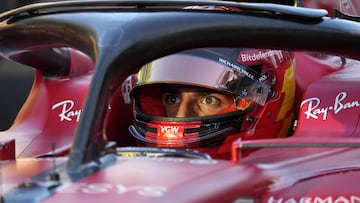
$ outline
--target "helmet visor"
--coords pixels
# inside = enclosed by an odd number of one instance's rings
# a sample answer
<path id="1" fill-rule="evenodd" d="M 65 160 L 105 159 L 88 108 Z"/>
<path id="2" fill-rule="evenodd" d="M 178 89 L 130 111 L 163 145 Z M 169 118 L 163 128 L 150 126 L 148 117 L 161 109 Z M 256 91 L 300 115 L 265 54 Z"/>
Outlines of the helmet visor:
<path id="1" fill-rule="evenodd" d="M 244 111 L 251 106 L 254 102 L 244 99 L 240 102 L 237 102 L 232 94 L 225 92 L 216 91 L 204 88 L 197 88 L 180 85 L 149 85 L 138 89 L 135 94 L 135 105 L 140 108 L 141 111 L 152 116 L 181 117 L 194 117 L 216 115 L 240 110 Z"/>
<path id="2" fill-rule="evenodd" d="M 147 64 L 142 67 L 137 76 L 136 88 L 143 85 L 156 84 L 174 84 L 201 87 L 211 89 L 218 91 L 224 91 L 234 95 L 236 100 L 246 99 L 246 100 L 255 102 L 263 106 L 266 101 L 270 88 L 270 86 L 265 83 L 260 81 L 257 73 L 250 68 L 238 63 L 234 63 L 224 58 L 217 56 L 211 58 L 200 56 L 196 56 L 183 53 L 164 57 Z"/>

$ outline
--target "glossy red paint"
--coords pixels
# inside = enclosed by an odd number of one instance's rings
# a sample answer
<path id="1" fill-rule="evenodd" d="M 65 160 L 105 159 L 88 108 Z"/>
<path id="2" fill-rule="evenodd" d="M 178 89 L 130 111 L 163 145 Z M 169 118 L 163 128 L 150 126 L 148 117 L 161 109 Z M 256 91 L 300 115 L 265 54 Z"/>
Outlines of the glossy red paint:
<path id="1" fill-rule="evenodd" d="M 233 145 L 234 149 L 238 154 L 234 156 L 239 158 L 244 151 L 254 148 L 261 148 L 248 156 L 237 160 L 233 160 L 238 162 L 255 163 L 261 168 L 278 177 L 274 183 L 269 187 L 269 191 L 261 197 L 261 202 L 276 202 L 280 201 L 289 202 L 299 202 L 306 201 L 310 202 L 329 201 L 335 202 L 341 200 L 347 202 L 356 202 L 359 198 L 359 193 L 357 188 L 360 184 L 356 181 L 359 177 L 360 171 L 356 169 L 358 165 L 356 155 L 359 151 L 360 142 L 355 138 L 338 138 L 334 139 L 324 138 L 292 137 L 291 138 L 244 141 L 239 141 Z"/>
<path id="2" fill-rule="evenodd" d="M 297 129 L 294 136 L 320 136 L 318 135 L 329 137 L 335 136 L 339 137 L 350 136 L 354 136 L 356 130 L 359 124 L 358 116 L 360 112 L 360 104 L 358 100 L 358 96 L 360 93 L 359 89 L 356 87 L 359 81 L 358 67 L 360 65 L 358 61 L 347 60 L 346 64 L 342 65 L 340 61 L 335 62 L 340 68 L 338 70 L 319 78 L 310 83 L 303 94 L 302 103 L 301 101 Z M 328 59 L 332 60 L 332 56 Z M 311 76 L 311 73 L 306 74 Z"/>
<path id="3" fill-rule="evenodd" d="M 9 192 L 18 185 L 29 183 L 31 182 L 30 179 L 34 177 L 47 170 L 52 170 L 54 164 L 62 164 L 68 159 L 59 157 L 55 159 L 57 160 L 51 159 L 30 159 L 23 158 L 25 159 L 19 159 L 16 161 L 2 161 L 0 170 L 1 174 L 1 178 L 2 194 Z"/>
<path id="4" fill-rule="evenodd" d="M 350 202 L 356 202 L 359 197 L 358 188 L 360 184 L 357 180 L 360 176 L 360 171 L 356 169 L 358 165 L 358 149 L 348 147 L 334 148 L 312 147 L 292 148 L 266 148 L 258 150 L 242 160 L 240 164 L 223 160 L 205 160 L 169 157 L 157 158 L 147 158 L 143 157 L 123 158 L 119 157 L 116 162 L 100 171 L 74 182 L 69 181 L 65 176 L 60 176 L 61 186 L 50 196 L 41 202 L 100 202 L 206 202 L 234 202 L 238 201 L 255 202 L 276 202 L 280 200 L 292 202 L 300 202 L 305 199 L 309 202 L 344 200 Z M 9 174 L 5 180 L 9 187 L 12 183 L 16 184 L 46 170 L 51 170 L 52 159 L 40 160 L 29 160 L 21 159 L 16 162 L 10 162 L 2 166 L 4 175 Z M 289 143 L 302 143 L 304 139 L 283 138 Z M 259 144 L 260 141 L 243 141 L 243 145 Z M 344 144 L 355 143 L 344 138 Z M 57 158 L 55 162 L 60 163 L 67 160 Z M 324 140 L 309 140 L 309 143 L 320 142 Z M 270 139 L 262 143 L 272 144 Z M 333 187 L 339 184 L 343 185 L 340 187 Z"/>
<path id="5" fill-rule="evenodd" d="M 76 127 L 79 121 L 84 101 L 86 97 L 92 76 L 92 72 L 94 65 L 90 58 L 79 52 L 71 49 L 69 52 L 71 60 L 69 64 L 69 72 L 64 76 L 59 76 L 49 77 L 44 75 L 44 70 L 39 67 L 37 70 L 35 67 L 35 77 L 33 85 L 26 101 L 20 110 L 11 128 L 0 133 L 0 140 L 5 142 L 9 140 L 15 139 L 16 155 L 17 158 L 24 157 L 36 157 L 45 156 L 53 154 L 59 154 L 57 155 L 67 154 L 71 146 Z M 55 150 L 52 149 L 55 144 Z"/>
<path id="6" fill-rule="evenodd" d="M 1 142 L 0 145 L 0 160 L 14 160 L 16 159 L 15 154 L 15 139 L 11 139 L 13 140 L 5 141 Z"/>
<path id="7" fill-rule="evenodd" d="M 1 161 L 2 191 L 6 201 L 7 195 L 19 189 L 43 188 L 45 191 L 44 200 L 41 196 L 36 202 L 146 202 L 216 202 L 313 203 L 354 203 L 359 201 L 360 175 L 358 156 L 360 152 L 358 137 L 360 133 L 358 126 L 359 118 L 358 94 L 357 86 L 359 75 L 356 69 L 359 65 L 358 61 L 347 60 L 344 64 L 340 57 L 324 56 L 319 57 L 306 53 L 297 53 L 297 74 L 304 77 L 297 77 L 297 101 L 299 105 L 299 121 L 293 137 L 278 139 L 236 141 L 233 145 L 233 160 L 195 159 L 180 157 L 116 157 L 115 161 L 103 168 L 89 167 L 101 165 L 101 160 L 97 160 L 95 148 L 76 149 L 72 157 L 45 158 L 52 155 L 63 155 L 68 152 L 77 124 L 76 119 L 82 107 L 92 76 L 92 61 L 77 52 L 78 61 L 74 58 L 70 76 L 55 78 L 46 77 L 38 69 L 36 80 L 29 98 L 11 129 L 1 134 L 1 141 L 6 142 L 15 138 L 17 160 Z M 116 108 L 124 114 L 109 114 L 106 121 L 106 129 L 101 129 L 109 138 L 116 139 L 120 137 L 124 145 L 130 143 L 126 129 L 132 118 L 128 106 L 122 103 L 118 107 L 116 102 L 109 105 L 109 113 Z M 82 162 L 78 155 L 85 152 L 80 150 L 93 150 L 92 162 L 84 163 L 77 172 L 90 173 L 79 179 L 72 180 L 67 172 L 69 158 Z M 55 171 L 60 176 L 60 180 L 51 180 L 49 174 Z M 53 151 L 51 146 L 55 141 L 58 148 Z M 75 101 L 74 106 L 64 101 Z M 275 129 L 279 126 L 272 126 L 268 131 Z M 119 96 L 112 101 L 121 101 Z M 246 150 L 252 150 L 244 156 Z M 25 157 L 37 157 L 37 159 Z"/>
<path id="8" fill-rule="evenodd" d="M 249 190 L 249 186 L 256 183 L 263 177 L 259 171 L 252 166 L 239 166 L 227 161 L 215 160 L 198 160 L 183 158 L 130 158 L 118 159 L 116 165 L 110 166 L 100 173 L 96 173 L 70 185 L 65 185 L 51 197 L 43 202 L 75 202 L 79 201 L 94 202 L 105 201 L 128 202 L 213 202 L 219 201 L 230 202 L 235 200 L 241 195 L 247 196 L 253 194 L 253 191 Z M 188 192 L 197 190 L 189 196 Z M 208 181 L 215 178 L 216 182 Z M 242 174 L 241 176 L 234 174 Z M 244 180 L 247 184 L 243 184 Z"/>

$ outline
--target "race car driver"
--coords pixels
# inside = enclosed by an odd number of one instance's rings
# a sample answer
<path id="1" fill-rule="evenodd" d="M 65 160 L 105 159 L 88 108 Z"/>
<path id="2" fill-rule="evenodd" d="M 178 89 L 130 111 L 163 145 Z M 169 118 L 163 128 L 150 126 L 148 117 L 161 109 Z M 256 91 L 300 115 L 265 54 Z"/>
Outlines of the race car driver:
<path id="1" fill-rule="evenodd" d="M 185 51 L 167 56 L 153 61 L 143 66 L 137 74 L 131 76 L 129 80 L 135 81 L 129 92 L 130 98 L 123 98 L 129 101 L 133 101 L 134 115 L 134 122 L 129 128 L 130 132 L 142 146 L 190 149 L 210 154 L 213 158 L 230 159 L 231 143 L 237 139 L 252 139 L 282 137 L 288 136 L 292 125 L 295 88 L 294 69 L 294 58 L 291 52 L 277 50 L 232 48 L 206 48 Z"/>

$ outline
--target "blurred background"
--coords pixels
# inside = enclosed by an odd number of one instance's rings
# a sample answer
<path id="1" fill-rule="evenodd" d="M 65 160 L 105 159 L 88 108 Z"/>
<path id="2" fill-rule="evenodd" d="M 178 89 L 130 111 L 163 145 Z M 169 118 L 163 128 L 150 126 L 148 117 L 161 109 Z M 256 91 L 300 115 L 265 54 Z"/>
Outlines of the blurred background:
<path id="1" fill-rule="evenodd" d="M 9 62 L 3 59 L 0 59 L 0 113 L 0 131 L 8 129 L 11 125 L 21 107 L 25 101 L 30 90 L 32 86 L 33 80 L 33 75 L 34 71 L 30 68 Z"/>
<path id="2" fill-rule="evenodd" d="M 0 117 L 0 131 L 8 129 L 11 125 L 22 105 L 25 101 L 30 90 L 32 86 L 33 80 L 33 73 L 34 73 L 32 69 L 21 65 L 10 62 L 0 57 Z M 36 1 L 26 0 L 0 0 L 0 10 L 1 12 L 21 6 Z"/>

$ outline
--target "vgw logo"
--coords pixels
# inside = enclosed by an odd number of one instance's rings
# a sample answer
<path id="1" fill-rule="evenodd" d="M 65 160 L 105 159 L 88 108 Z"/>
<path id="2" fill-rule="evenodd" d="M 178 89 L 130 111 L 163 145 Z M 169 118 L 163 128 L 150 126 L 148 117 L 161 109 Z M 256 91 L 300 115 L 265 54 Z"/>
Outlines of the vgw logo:
<path id="1" fill-rule="evenodd" d="M 184 127 L 180 126 L 161 126 L 159 127 L 158 128 L 158 136 L 167 139 L 174 139 L 182 137 L 184 132 Z"/>
<path id="2" fill-rule="evenodd" d="M 179 132 L 179 128 L 181 127 L 177 126 L 161 126 L 160 129 L 161 133 L 177 133 Z"/>

